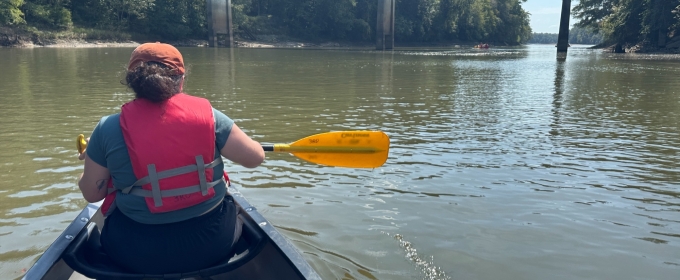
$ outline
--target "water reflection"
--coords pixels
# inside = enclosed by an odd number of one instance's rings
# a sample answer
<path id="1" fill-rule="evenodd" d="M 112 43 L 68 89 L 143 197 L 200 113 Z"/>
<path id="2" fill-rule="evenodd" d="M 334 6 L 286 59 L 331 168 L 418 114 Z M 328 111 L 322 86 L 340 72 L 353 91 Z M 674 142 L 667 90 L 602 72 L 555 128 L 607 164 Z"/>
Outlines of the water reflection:
<path id="1" fill-rule="evenodd" d="M 554 88 L 553 105 L 553 120 L 552 129 L 550 132 L 551 135 L 559 135 L 559 129 L 561 122 L 560 118 L 562 104 L 562 100 L 564 91 L 565 67 L 565 62 L 558 60 L 557 64 L 555 68 Z"/>

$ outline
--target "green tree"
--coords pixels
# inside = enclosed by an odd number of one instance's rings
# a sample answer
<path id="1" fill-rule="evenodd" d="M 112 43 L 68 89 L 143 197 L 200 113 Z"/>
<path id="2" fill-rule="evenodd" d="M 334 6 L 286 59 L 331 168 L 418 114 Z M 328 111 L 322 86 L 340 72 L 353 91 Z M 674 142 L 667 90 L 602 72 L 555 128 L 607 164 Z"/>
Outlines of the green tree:
<path id="1" fill-rule="evenodd" d="M 0 24 L 6 25 L 22 23 L 24 19 L 28 25 L 43 28 L 68 28 L 74 25 L 114 31 L 132 32 L 147 35 L 147 39 L 174 40 L 193 38 L 205 38 L 207 33 L 206 10 L 206 0 L 0 0 Z M 395 39 L 399 42 L 430 42 L 443 40 L 478 41 L 512 44 L 525 43 L 530 38 L 529 15 L 520 5 L 527 0 L 395 0 Z M 306 39 L 350 40 L 368 42 L 375 40 L 377 0 L 232 0 L 234 21 L 234 26 L 245 34 L 256 33 L 260 31 Z M 655 29 L 664 29 L 649 22 L 656 14 L 640 15 L 640 22 L 648 25 L 650 35 Z M 606 26 L 608 18 L 601 17 L 596 27 L 617 30 L 616 25 Z M 670 24 L 663 24 L 673 29 L 677 20 L 665 12 L 665 17 L 671 20 Z M 627 0 L 582 0 L 582 2 L 622 2 Z M 658 0 L 641 0 L 652 4 Z M 590 11 L 589 5 L 584 11 Z"/>
<path id="2" fill-rule="evenodd" d="M 70 0 L 27 0 L 22 8 L 25 15 L 25 19 L 27 23 L 48 28 L 59 28 L 57 29 L 69 28 L 73 25 L 72 21 L 70 7 Z"/>
<path id="3" fill-rule="evenodd" d="M 672 30 L 673 33 L 677 33 L 680 32 L 680 5 L 677 6 L 677 7 L 673 9 L 672 13 L 675 15 L 671 25 L 669 29 Z"/>
<path id="4" fill-rule="evenodd" d="M 602 34 L 605 42 L 621 44 L 631 44 L 643 41 L 663 43 L 670 36 L 674 36 L 680 25 L 680 20 L 673 12 L 680 4 L 680 0 L 580 0 L 573 10 L 575 17 L 580 20 L 576 25 L 580 27 L 586 27 Z"/>
<path id="5" fill-rule="evenodd" d="M 569 44 L 579 44 L 596 45 L 602 42 L 602 37 L 599 33 L 595 33 L 588 29 L 574 26 L 569 33 Z M 531 39 L 527 42 L 534 44 L 556 44 L 558 40 L 558 33 L 533 33 Z"/>
<path id="6" fill-rule="evenodd" d="M 485 41 L 489 38 L 490 32 L 486 25 L 487 20 L 486 16 L 488 16 L 487 10 L 491 9 L 487 0 L 460 0 L 457 5 L 460 12 L 458 17 L 457 30 L 458 38 L 467 41 Z"/>
<path id="7" fill-rule="evenodd" d="M 558 34 L 554 33 L 533 33 L 531 38 L 528 42 L 528 43 L 535 44 L 556 44 L 558 39 Z"/>
<path id="8" fill-rule="evenodd" d="M 0 25 L 15 25 L 25 23 L 23 16 L 24 15 L 20 8 L 24 4 L 24 0 L 0 0 Z"/>
<path id="9" fill-rule="evenodd" d="M 637 0 L 619 0 L 617 4 L 613 7 L 612 13 L 604 18 L 601 24 L 601 32 L 606 38 L 618 43 L 636 43 L 642 39 L 642 34 L 641 30 L 642 24 L 642 15 L 644 11 L 644 6 L 643 1 Z"/>
<path id="10" fill-rule="evenodd" d="M 587 28 L 583 28 L 575 26 L 570 30 L 569 35 L 569 42 L 572 44 L 585 44 L 596 45 L 602 42 L 602 36 L 598 33 L 593 32 Z"/>
<path id="11" fill-rule="evenodd" d="M 646 8 L 642 15 L 642 34 L 649 39 L 649 40 L 658 44 L 665 44 L 666 39 L 671 31 L 671 27 L 674 19 L 673 8 L 680 5 L 680 1 L 676 0 L 645 0 L 644 3 Z"/>
<path id="12" fill-rule="evenodd" d="M 143 18 L 135 18 L 134 26 L 141 31 L 159 39 L 163 39 L 176 40 L 192 38 L 205 38 L 207 35 L 207 31 L 205 15 L 206 13 L 205 8 L 206 4 L 205 0 L 155 0 L 152 7 L 148 10 Z"/>
<path id="13" fill-rule="evenodd" d="M 599 31 L 601 27 L 601 23 L 604 19 L 612 14 L 615 6 L 619 0 L 580 0 L 576 6 L 572 9 L 574 17 L 581 20 L 576 25 L 576 26 L 592 28 L 592 30 Z"/>
<path id="14" fill-rule="evenodd" d="M 111 12 L 108 6 L 108 1 L 94 0 L 71 0 L 72 4 L 72 13 L 74 24 L 76 24 L 85 27 L 92 27 L 107 28 L 111 27 L 112 23 L 110 19 Z"/>
<path id="15" fill-rule="evenodd" d="M 435 35 L 437 39 L 444 40 L 452 40 L 457 38 L 458 22 L 459 13 L 457 13 L 455 0 L 440 0 L 438 9 L 439 13 L 435 18 L 433 24 L 438 27 Z"/>
<path id="16" fill-rule="evenodd" d="M 531 29 L 529 25 L 529 15 L 520 4 L 526 0 L 440 0 L 437 5 L 438 13 L 434 20 L 434 32 L 436 39 L 491 42 L 511 44 L 521 44 L 527 42 L 531 37 Z"/>
<path id="17" fill-rule="evenodd" d="M 358 41 L 369 41 L 375 38 L 375 27 L 377 20 L 377 1 L 373 0 L 357 0 L 355 7 L 355 14 L 352 29 L 352 33 L 349 38 Z"/>
<path id="18" fill-rule="evenodd" d="M 526 2 L 526 0 L 507 0 L 503 1 L 497 1 L 493 11 L 497 11 L 499 20 L 495 24 L 496 31 L 492 33 L 493 37 L 497 41 L 509 44 L 521 44 L 527 42 L 530 38 L 532 32 L 529 21 L 529 14 L 521 7 L 521 3 Z"/>
<path id="19" fill-rule="evenodd" d="M 357 1 L 351 0 L 287 0 L 285 1 L 274 1 L 271 5 L 272 16 L 275 17 L 276 22 L 285 29 L 288 34 L 299 37 L 310 39 L 343 39 L 351 37 L 350 34 L 356 28 L 359 32 L 366 33 L 366 22 L 356 21 L 356 7 Z"/>

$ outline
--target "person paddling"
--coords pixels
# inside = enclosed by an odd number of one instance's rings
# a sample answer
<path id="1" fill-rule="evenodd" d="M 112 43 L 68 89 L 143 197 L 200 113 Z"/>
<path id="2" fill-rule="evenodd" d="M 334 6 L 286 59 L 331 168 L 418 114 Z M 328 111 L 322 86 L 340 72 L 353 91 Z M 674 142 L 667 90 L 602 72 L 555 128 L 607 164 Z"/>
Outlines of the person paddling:
<path id="1" fill-rule="evenodd" d="M 114 263 L 130 272 L 163 274 L 200 270 L 226 258 L 231 254 L 233 245 L 240 235 L 240 224 L 237 218 L 237 208 L 227 191 L 228 182 L 221 156 L 248 168 L 258 167 L 264 160 L 264 152 L 261 145 L 246 134 L 225 114 L 213 108 L 208 100 L 183 93 L 185 70 L 182 54 L 173 46 L 161 43 L 144 43 L 132 51 L 124 83 L 135 92 L 135 99 L 123 105 L 120 113 L 102 117 L 93 130 L 86 149 L 79 157 L 84 163 L 84 171 L 78 183 L 83 196 L 89 203 L 103 200 L 102 210 L 106 217 L 100 240 L 103 250 Z"/>

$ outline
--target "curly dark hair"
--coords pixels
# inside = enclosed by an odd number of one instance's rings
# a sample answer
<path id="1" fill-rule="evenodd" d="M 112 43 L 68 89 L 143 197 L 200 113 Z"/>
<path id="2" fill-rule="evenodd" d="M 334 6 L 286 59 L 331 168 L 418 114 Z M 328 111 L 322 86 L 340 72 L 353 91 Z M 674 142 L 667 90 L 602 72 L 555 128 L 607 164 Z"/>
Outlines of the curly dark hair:
<path id="1" fill-rule="evenodd" d="M 131 70 L 127 71 L 124 84 L 130 88 L 135 92 L 136 98 L 143 98 L 153 102 L 158 103 L 167 100 L 181 91 L 183 75 L 176 75 L 174 70 L 158 62 L 149 61 L 143 63 Z"/>

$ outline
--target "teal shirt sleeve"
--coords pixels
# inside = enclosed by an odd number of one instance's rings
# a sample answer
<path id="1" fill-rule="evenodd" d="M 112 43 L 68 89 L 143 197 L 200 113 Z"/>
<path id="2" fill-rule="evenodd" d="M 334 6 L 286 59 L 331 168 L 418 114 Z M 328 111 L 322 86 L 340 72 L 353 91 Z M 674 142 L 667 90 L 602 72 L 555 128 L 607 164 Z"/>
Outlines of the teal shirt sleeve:
<path id="1" fill-rule="evenodd" d="M 103 117 L 95 127 L 90 137 L 86 151 L 91 160 L 100 165 L 107 168 L 113 178 L 114 185 L 119 186 L 129 186 L 137 180 L 132 170 L 132 166 L 120 125 L 120 114 L 115 114 Z"/>
<path id="2" fill-rule="evenodd" d="M 107 117 L 103 117 L 100 121 L 95 127 L 89 138 L 88 144 L 86 150 L 86 152 L 90 159 L 96 163 L 104 167 L 107 167 L 106 162 L 105 154 L 102 150 L 101 142 L 96 138 L 99 138 L 101 134 L 100 130 L 102 129 L 100 127 L 102 122 Z"/>
<path id="3" fill-rule="evenodd" d="M 86 152 L 90 159 L 96 163 L 104 167 L 108 167 L 106 157 L 106 150 L 103 139 L 104 131 L 102 130 L 106 130 L 105 125 L 110 126 L 108 120 L 110 116 L 103 116 L 100 120 L 94 129 L 90 137 L 87 147 Z M 116 115 L 112 115 L 116 117 Z"/>
<path id="4" fill-rule="evenodd" d="M 234 124 L 234 121 L 219 110 L 213 108 L 213 112 L 215 121 L 216 139 L 216 144 L 219 152 L 224 147 Z"/>

